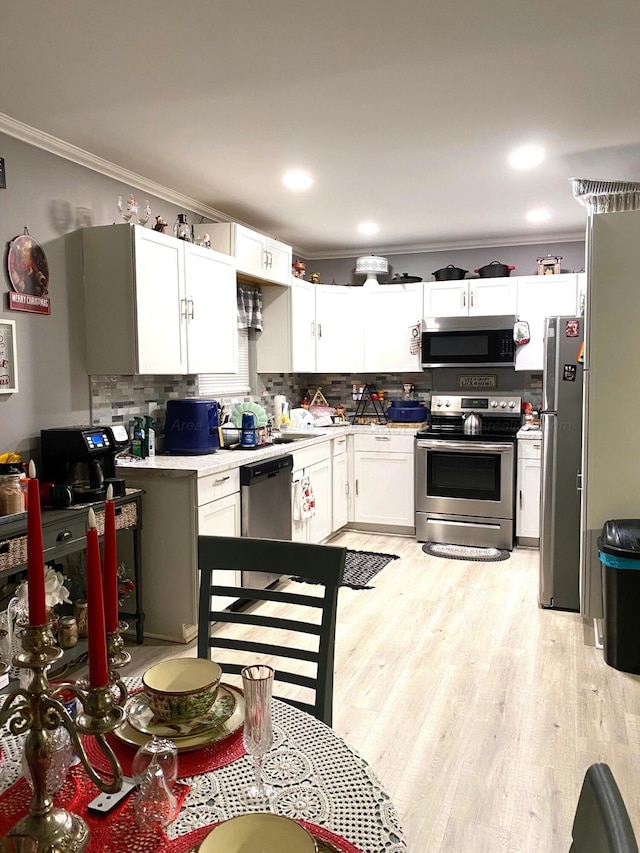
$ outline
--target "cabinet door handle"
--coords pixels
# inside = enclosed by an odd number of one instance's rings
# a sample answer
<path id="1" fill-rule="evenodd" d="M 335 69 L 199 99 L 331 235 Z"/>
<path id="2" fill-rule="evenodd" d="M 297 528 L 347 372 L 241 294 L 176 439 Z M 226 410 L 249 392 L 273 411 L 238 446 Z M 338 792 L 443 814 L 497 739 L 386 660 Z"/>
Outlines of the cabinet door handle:
<path id="1" fill-rule="evenodd" d="M 522 494 L 522 490 L 520 490 L 519 493 L 519 506 L 521 510 L 523 505 Z"/>
<path id="2" fill-rule="evenodd" d="M 56 541 L 61 542 L 67 541 L 72 538 L 72 534 L 73 535 L 71 531 L 66 530 L 59 533 L 56 538 Z"/>
<path id="3" fill-rule="evenodd" d="M 532 446 L 534 450 L 539 450 L 541 449 L 541 445 L 539 444 L 533 444 Z"/>
<path id="4" fill-rule="evenodd" d="M 194 319 L 194 301 L 191 297 L 187 300 L 191 307 L 189 314 L 189 319 Z"/>
<path id="5" fill-rule="evenodd" d="M 355 483 L 355 491 L 356 497 L 359 493 L 359 488 L 358 481 L 356 478 Z"/>
<path id="6" fill-rule="evenodd" d="M 337 445 L 341 445 L 346 444 L 346 440 L 344 437 L 343 439 L 337 440 L 336 443 Z"/>
<path id="7" fill-rule="evenodd" d="M 349 496 L 349 481 L 345 482 L 345 495 L 348 496 Z"/>
<path id="8" fill-rule="evenodd" d="M 462 297 L 462 307 L 466 307 L 466 291 L 463 290 L 461 295 Z"/>
<path id="9" fill-rule="evenodd" d="M 181 316 L 186 319 L 187 317 L 187 299 L 183 297 L 180 301 L 181 305 Z"/>
<path id="10" fill-rule="evenodd" d="M 230 479 L 230 476 L 227 476 L 216 479 L 213 484 L 216 485 L 220 484 Z"/>
<path id="11" fill-rule="evenodd" d="M 315 337 L 315 321 L 312 321 L 311 324 L 311 336 L 312 338 Z"/>
<path id="12" fill-rule="evenodd" d="M 322 328 L 321 323 L 318 323 L 318 337 L 321 338 L 322 336 Z"/>
<path id="13" fill-rule="evenodd" d="M 390 441 L 390 436 L 375 436 L 375 440 L 378 441 Z"/>
<path id="14" fill-rule="evenodd" d="M 474 305 L 474 292 L 472 289 L 470 292 L 470 307 L 473 307 Z"/>

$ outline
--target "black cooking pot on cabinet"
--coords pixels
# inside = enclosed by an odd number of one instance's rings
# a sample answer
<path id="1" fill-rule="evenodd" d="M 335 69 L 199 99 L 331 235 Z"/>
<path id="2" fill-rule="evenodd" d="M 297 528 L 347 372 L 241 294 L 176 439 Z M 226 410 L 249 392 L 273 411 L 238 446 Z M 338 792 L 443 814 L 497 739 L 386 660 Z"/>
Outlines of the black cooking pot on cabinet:
<path id="1" fill-rule="evenodd" d="M 498 261 L 494 261 L 475 270 L 474 271 L 479 274 L 479 278 L 504 277 L 508 277 L 511 271 L 515 269 L 515 266 L 504 264 Z"/>
<path id="2" fill-rule="evenodd" d="M 432 273 L 436 281 L 460 280 L 464 279 L 465 275 L 468 271 L 454 266 L 451 264 L 446 267 L 438 270 Z"/>

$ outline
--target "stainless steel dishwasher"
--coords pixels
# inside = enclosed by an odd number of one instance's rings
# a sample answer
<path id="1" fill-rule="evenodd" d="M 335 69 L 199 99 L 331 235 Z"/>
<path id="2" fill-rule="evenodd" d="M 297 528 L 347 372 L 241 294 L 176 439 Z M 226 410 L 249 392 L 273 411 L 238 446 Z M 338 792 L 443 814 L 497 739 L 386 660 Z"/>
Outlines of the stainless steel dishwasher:
<path id="1" fill-rule="evenodd" d="M 246 465 L 240 467 L 241 502 L 241 535 L 245 537 L 286 540 L 291 540 L 292 534 L 291 478 L 293 466 L 293 458 L 290 454 L 280 457 Z M 281 575 L 265 572 L 242 572 L 242 585 L 254 588 L 263 588 L 275 582 Z"/>

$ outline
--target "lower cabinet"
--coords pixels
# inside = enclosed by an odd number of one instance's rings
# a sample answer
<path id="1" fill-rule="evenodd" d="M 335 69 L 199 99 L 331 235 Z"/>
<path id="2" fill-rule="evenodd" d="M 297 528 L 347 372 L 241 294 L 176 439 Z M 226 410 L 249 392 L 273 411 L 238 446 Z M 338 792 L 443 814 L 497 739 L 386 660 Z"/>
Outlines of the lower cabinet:
<path id="1" fill-rule="evenodd" d="M 241 535 L 241 525 L 240 520 L 241 506 L 240 493 L 236 492 L 198 507 L 198 535 L 204 535 L 238 537 Z M 235 585 L 240 586 L 240 570 L 232 574 L 226 571 L 214 572 L 212 576 L 212 582 L 222 585 Z M 235 602 L 235 598 L 225 599 L 221 597 L 216 600 L 216 606 L 220 609 L 225 608 Z"/>
<path id="2" fill-rule="evenodd" d="M 369 525 L 415 528 L 414 491 L 414 435 L 354 435 L 354 522 Z"/>
<path id="3" fill-rule="evenodd" d="M 331 527 L 333 533 L 348 524 L 349 516 L 349 471 L 347 449 L 347 436 L 333 440 L 332 457 L 332 522 Z"/>
<path id="4" fill-rule="evenodd" d="M 330 537 L 332 530 L 332 461 L 330 440 L 320 444 L 294 452 L 294 466 L 292 476 L 292 540 L 301 542 L 321 543 Z M 314 514 L 304 517 L 301 492 L 306 482 L 313 496 L 314 506 Z"/>
<path id="5" fill-rule="evenodd" d="M 529 439 L 518 439 L 517 481 L 516 498 L 516 536 L 519 544 L 535 546 L 539 544 L 540 530 L 540 500 L 541 478 L 541 438 Z"/>
<path id="6" fill-rule="evenodd" d="M 145 534 L 142 538 L 142 585 L 144 590 L 145 632 L 147 636 L 186 644 L 197 637 L 199 577 L 197 554 L 197 538 L 199 534 L 240 536 L 240 490 L 238 469 L 197 478 L 194 472 L 147 470 L 123 467 L 118 469 L 118 476 L 125 476 L 128 487 L 144 489 L 143 503 Z"/>

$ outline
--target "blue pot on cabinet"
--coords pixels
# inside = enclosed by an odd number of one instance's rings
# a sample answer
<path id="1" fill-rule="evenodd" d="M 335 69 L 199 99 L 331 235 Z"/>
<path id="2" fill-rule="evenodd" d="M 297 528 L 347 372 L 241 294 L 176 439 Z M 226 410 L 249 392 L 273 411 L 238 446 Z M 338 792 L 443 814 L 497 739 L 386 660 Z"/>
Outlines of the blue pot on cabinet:
<path id="1" fill-rule="evenodd" d="M 387 419 L 393 422 L 422 422 L 428 419 L 429 413 L 429 409 L 419 401 L 409 400 L 392 401 L 386 413 Z"/>
<path id="2" fill-rule="evenodd" d="M 172 455 L 202 455 L 215 452 L 220 446 L 218 429 L 219 425 L 219 403 L 215 400 L 196 398 L 187 398 L 167 401 L 165 428 L 165 450 Z"/>

